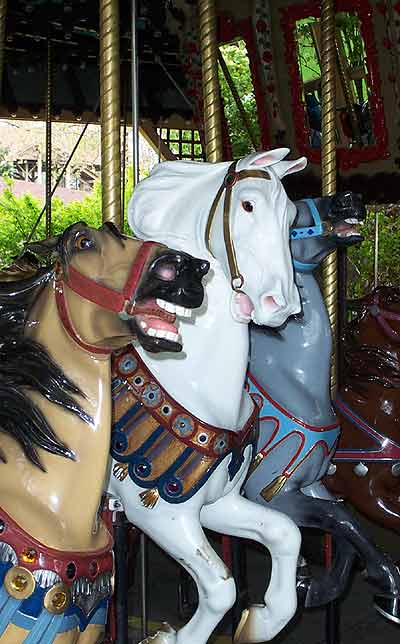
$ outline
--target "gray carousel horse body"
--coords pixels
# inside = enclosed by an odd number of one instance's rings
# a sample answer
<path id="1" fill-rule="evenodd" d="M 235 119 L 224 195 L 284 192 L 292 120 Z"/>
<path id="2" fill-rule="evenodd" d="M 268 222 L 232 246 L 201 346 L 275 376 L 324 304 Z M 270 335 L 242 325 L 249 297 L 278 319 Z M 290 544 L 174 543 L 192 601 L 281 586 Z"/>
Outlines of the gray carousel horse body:
<path id="1" fill-rule="evenodd" d="M 345 589 L 355 560 L 358 556 L 367 570 L 368 579 L 376 588 L 374 603 L 378 611 L 389 619 L 400 622 L 400 575 L 396 566 L 371 543 L 351 513 L 331 495 L 321 481 L 329 469 L 331 459 L 336 447 L 340 429 L 330 398 L 329 381 L 331 346 L 331 334 L 328 316 L 314 270 L 336 246 L 353 244 L 361 239 L 354 227 L 363 215 L 363 209 L 354 194 L 337 194 L 333 199 L 307 200 L 297 203 L 298 215 L 291 241 L 297 283 L 302 298 L 303 314 L 289 320 L 278 333 L 255 327 L 251 328 L 251 354 L 248 384 L 251 392 L 259 396 L 260 411 L 260 432 L 256 459 L 245 487 L 245 493 L 248 498 L 286 513 L 301 527 L 317 528 L 334 534 L 337 547 L 333 566 L 319 578 L 309 577 L 299 581 L 300 590 L 304 595 L 306 607 L 313 607 L 327 603 L 340 595 Z"/>

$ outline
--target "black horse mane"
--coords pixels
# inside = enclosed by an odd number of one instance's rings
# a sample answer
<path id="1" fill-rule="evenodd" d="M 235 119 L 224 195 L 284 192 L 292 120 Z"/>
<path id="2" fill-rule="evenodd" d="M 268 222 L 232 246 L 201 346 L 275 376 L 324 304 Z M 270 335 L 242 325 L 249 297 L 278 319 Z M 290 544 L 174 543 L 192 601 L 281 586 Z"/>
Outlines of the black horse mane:
<path id="1" fill-rule="evenodd" d="M 13 437 L 19 444 L 30 461 L 44 471 L 45 470 L 36 448 L 41 448 L 51 453 L 74 459 L 76 455 L 56 435 L 39 408 L 27 394 L 27 392 L 37 392 L 53 403 L 59 405 L 81 418 L 84 422 L 92 424 L 93 420 L 73 398 L 72 395 L 85 397 L 83 393 L 63 372 L 43 346 L 24 335 L 28 314 L 33 304 L 53 275 L 53 269 L 39 269 L 36 274 L 28 278 L 15 281 L 0 282 L 0 431 Z M 6 456 L 0 449 L 0 459 L 6 463 Z M 62 246 L 65 247 L 64 242 L 67 230 L 61 237 Z"/>

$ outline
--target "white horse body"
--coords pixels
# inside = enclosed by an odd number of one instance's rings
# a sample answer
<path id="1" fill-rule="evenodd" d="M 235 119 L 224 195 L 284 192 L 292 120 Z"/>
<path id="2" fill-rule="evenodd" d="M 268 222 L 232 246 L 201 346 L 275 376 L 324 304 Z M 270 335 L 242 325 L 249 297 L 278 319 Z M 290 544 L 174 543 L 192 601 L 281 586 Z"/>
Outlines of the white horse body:
<path id="1" fill-rule="evenodd" d="M 129 220 L 131 227 L 140 238 L 158 241 L 210 261 L 211 267 L 206 284 L 206 298 L 194 321 L 183 321 L 180 327 L 184 350 L 180 355 L 150 355 L 138 347 L 142 360 L 168 393 L 191 414 L 212 425 L 236 432 L 240 431 L 253 411 L 253 402 L 244 387 L 248 358 L 248 321 L 278 327 L 292 314 L 300 311 L 299 297 L 294 283 L 289 244 L 289 228 L 296 212 L 279 181 L 283 175 L 303 168 L 306 160 L 284 162 L 288 149 L 250 155 L 238 163 L 236 172 L 263 169 L 267 174 L 262 178 L 243 175 L 233 189 L 230 207 L 230 231 L 244 283 L 240 294 L 232 289 L 222 224 L 223 208 L 219 202 L 210 237 L 211 255 L 205 245 L 205 231 L 212 201 L 223 181 L 229 164 L 197 164 L 185 162 L 168 162 L 159 166 L 136 189 L 130 205 Z M 203 527 L 223 533 L 256 540 L 270 550 L 272 558 L 272 575 L 264 600 L 266 605 L 254 606 L 244 613 L 237 634 L 237 642 L 262 642 L 275 636 L 293 615 L 296 608 L 296 565 L 300 541 L 298 529 L 286 516 L 246 500 L 239 494 L 251 461 L 252 449 L 250 445 L 245 448 L 244 461 L 233 480 L 229 480 L 228 465 L 230 458 L 225 458 L 202 487 L 184 503 L 172 504 L 160 498 L 154 508 L 144 507 L 139 496 L 143 490 L 128 477 L 121 481 L 111 476 L 109 492 L 121 499 L 129 520 L 145 532 L 190 572 L 199 588 L 199 607 L 193 618 L 178 632 L 168 628 L 150 640 L 162 644 L 205 644 L 215 627 L 236 599 L 234 582 L 222 562 L 207 541 Z"/>

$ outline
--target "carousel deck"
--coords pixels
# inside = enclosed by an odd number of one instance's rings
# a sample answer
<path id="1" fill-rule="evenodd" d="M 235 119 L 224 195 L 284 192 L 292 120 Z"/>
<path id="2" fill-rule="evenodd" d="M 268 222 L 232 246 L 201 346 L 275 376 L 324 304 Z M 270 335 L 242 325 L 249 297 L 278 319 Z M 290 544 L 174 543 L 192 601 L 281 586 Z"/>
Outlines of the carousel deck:
<path id="1" fill-rule="evenodd" d="M 388 644 L 398 644 L 400 637 L 400 626 L 389 622 L 378 615 L 373 606 L 372 588 L 363 580 L 361 573 L 357 570 L 346 597 L 340 603 L 340 639 L 335 644 L 377 644 L 381 642 Z M 149 633 L 154 633 L 160 625 L 161 620 L 166 620 L 175 627 L 180 624 L 177 608 L 177 582 L 179 573 L 176 564 L 155 546 L 150 543 L 149 552 L 150 561 L 149 582 L 150 603 L 149 608 Z M 325 627 L 325 610 L 305 610 L 273 641 L 280 644 L 326 644 Z M 251 600 L 255 602 L 261 602 L 264 579 L 264 570 L 267 574 L 268 563 L 260 551 L 248 548 L 248 570 Z M 395 559 L 399 558 L 399 537 L 362 520 L 370 536 L 381 548 Z M 140 629 L 140 620 L 137 616 L 140 610 L 138 582 L 130 595 L 130 644 L 135 644 L 141 640 Z M 226 619 L 211 642 L 215 644 L 231 644 L 231 623 Z M 306 550 L 318 547 L 318 541 L 312 537 L 306 537 Z"/>

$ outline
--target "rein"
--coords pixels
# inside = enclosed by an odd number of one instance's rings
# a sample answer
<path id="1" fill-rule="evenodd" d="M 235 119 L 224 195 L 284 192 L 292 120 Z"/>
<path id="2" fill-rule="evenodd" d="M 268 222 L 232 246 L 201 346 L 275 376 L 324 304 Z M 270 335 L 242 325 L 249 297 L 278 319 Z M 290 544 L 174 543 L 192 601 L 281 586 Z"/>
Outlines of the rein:
<path id="1" fill-rule="evenodd" d="M 223 205 L 223 228 L 225 247 L 227 253 L 228 261 L 231 277 L 231 286 L 234 291 L 239 291 L 243 287 L 244 281 L 243 275 L 240 272 L 237 261 L 236 254 L 230 228 L 230 213 L 232 193 L 233 188 L 238 181 L 247 178 L 262 178 L 270 181 L 271 177 L 269 173 L 263 170 L 246 170 L 236 171 L 237 162 L 235 161 L 229 167 L 222 184 L 217 193 L 211 206 L 207 222 L 205 233 L 205 241 L 207 249 L 214 258 L 211 248 L 211 233 L 218 205 L 225 190 Z"/>
<path id="2" fill-rule="evenodd" d="M 397 343 L 400 343 L 400 333 L 394 330 L 389 324 L 386 320 L 390 320 L 400 322 L 400 314 L 395 313 L 381 308 L 379 305 L 379 298 L 376 292 L 374 298 L 374 303 L 368 307 L 370 314 L 374 317 L 385 334 L 392 340 Z"/>
<path id="3" fill-rule="evenodd" d="M 56 282 L 55 295 L 59 315 L 65 329 L 73 340 L 86 351 L 97 354 L 110 355 L 115 349 L 110 347 L 100 347 L 86 343 L 79 335 L 72 322 L 65 294 L 65 286 L 87 301 L 91 302 L 106 310 L 116 313 L 125 318 L 132 315 L 135 307 L 133 300 L 134 293 L 146 262 L 156 242 L 144 242 L 140 248 L 136 258 L 132 265 L 126 282 L 121 292 L 102 285 L 84 275 L 72 266 L 68 267 L 68 277 L 64 274 L 61 264 L 58 260 L 55 269 L 55 278 Z"/>

